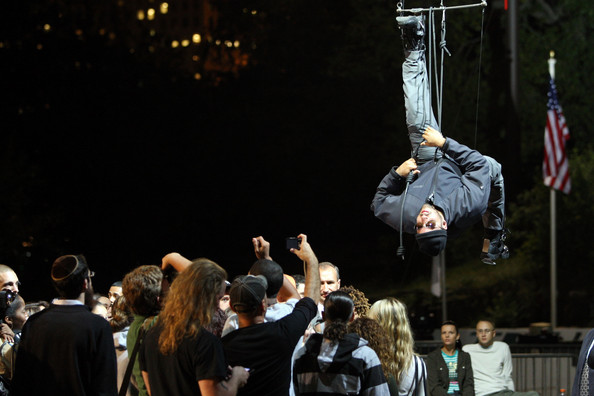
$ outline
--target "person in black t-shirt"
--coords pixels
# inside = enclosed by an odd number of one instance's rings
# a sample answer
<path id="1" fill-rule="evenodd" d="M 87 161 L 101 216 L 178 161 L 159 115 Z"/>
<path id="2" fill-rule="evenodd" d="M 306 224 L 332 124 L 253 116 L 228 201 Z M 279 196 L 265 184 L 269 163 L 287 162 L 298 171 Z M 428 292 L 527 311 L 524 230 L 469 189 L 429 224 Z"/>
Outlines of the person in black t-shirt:
<path id="1" fill-rule="evenodd" d="M 232 284 L 230 291 L 231 308 L 238 314 L 239 329 L 232 332 L 222 338 L 225 354 L 230 364 L 239 364 L 250 369 L 250 379 L 244 388 L 239 391 L 239 395 L 269 396 L 279 396 L 288 395 L 291 378 L 291 357 L 297 343 L 317 313 L 317 306 L 320 296 L 320 282 L 318 261 L 309 244 L 306 235 L 300 234 L 301 242 L 299 249 L 290 250 L 306 263 L 305 297 L 297 303 L 292 313 L 275 322 L 263 323 L 267 307 L 266 298 L 266 279 L 261 276 L 248 276 L 237 278 Z M 296 298 L 300 297 L 295 289 Z"/>
<path id="2" fill-rule="evenodd" d="M 220 340 L 204 328 L 211 322 L 216 307 L 225 290 L 225 280 L 227 275 L 224 269 L 208 259 L 199 259 L 194 261 L 181 272 L 172 284 L 164 307 L 155 326 L 147 334 L 140 350 L 139 362 L 147 389 L 151 395 L 217 395 L 233 396 L 247 381 L 249 374 L 242 366 L 232 367 L 230 375 Z"/>

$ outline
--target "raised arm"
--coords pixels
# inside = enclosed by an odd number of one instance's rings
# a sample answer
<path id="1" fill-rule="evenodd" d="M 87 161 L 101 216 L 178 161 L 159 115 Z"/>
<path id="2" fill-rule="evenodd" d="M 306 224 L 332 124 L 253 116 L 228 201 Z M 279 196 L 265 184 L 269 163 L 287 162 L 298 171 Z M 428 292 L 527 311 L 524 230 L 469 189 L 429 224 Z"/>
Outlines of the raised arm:
<path id="1" fill-rule="evenodd" d="M 292 248 L 290 251 L 299 257 L 300 259 L 304 261 L 305 271 L 305 284 L 304 297 L 310 297 L 318 305 L 320 298 L 320 277 L 318 264 L 318 260 L 307 240 L 307 236 L 301 233 L 298 237 L 302 240 L 301 241 L 299 249 Z"/>
<path id="2" fill-rule="evenodd" d="M 259 236 L 251 239 L 254 246 L 254 250 L 255 254 L 258 259 L 263 259 L 272 260 L 270 253 L 270 243 L 261 236 Z"/>
<path id="3" fill-rule="evenodd" d="M 285 302 L 291 299 L 302 299 L 299 293 L 289 278 L 289 275 L 285 274 L 283 276 L 283 283 L 277 295 L 277 302 Z"/>
<path id="4" fill-rule="evenodd" d="M 191 261 L 182 256 L 178 253 L 173 252 L 168 254 L 162 258 L 162 264 L 161 269 L 164 270 L 171 266 L 178 272 L 181 272 L 191 265 Z"/>

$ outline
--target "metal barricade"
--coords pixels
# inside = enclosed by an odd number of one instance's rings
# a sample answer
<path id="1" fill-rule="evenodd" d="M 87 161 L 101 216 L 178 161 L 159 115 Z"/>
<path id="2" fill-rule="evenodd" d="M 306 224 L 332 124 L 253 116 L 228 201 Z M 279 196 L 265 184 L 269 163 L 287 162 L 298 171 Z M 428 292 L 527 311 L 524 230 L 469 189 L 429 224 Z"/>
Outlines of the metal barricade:
<path id="1" fill-rule="evenodd" d="M 516 391 L 522 392 L 529 391 L 534 391 L 538 392 L 540 396 L 559 396 L 561 389 L 566 389 L 566 394 L 570 394 L 572 385 L 576 370 L 573 354 L 566 353 L 560 354 L 549 354 L 537 353 L 535 354 L 512 354 L 513 368 L 512 376 Z"/>

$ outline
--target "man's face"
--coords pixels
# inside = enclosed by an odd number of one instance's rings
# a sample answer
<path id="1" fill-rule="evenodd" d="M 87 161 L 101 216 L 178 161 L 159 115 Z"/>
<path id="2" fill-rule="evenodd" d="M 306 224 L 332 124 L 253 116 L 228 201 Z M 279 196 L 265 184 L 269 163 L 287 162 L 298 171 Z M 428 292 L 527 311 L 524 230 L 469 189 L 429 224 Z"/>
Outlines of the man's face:
<path id="1" fill-rule="evenodd" d="M 17 276 L 16 276 L 15 272 L 10 270 L 0 274 L 0 284 L 1 290 L 8 290 L 17 293 L 19 292 L 19 287 L 20 283 Z"/>
<path id="2" fill-rule="evenodd" d="M 477 337 L 480 345 L 484 348 L 486 348 L 492 345 L 496 334 L 495 330 L 493 326 L 490 322 L 486 321 L 481 321 L 477 323 L 476 332 Z"/>
<path id="3" fill-rule="evenodd" d="M 111 286 L 108 292 L 108 296 L 111 303 L 113 304 L 118 297 L 122 295 L 122 287 L 120 286 Z"/>
<path id="4" fill-rule="evenodd" d="M 447 224 L 440 212 L 431 205 L 427 204 L 424 204 L 416 220 L 416 229 L 417 234 L 421 234 L 427 232 L 433 231 L 439 229 L 447 229 Z"/>
<path id="5" fill-rule="evenodd" d="M 324 267 L 320 268 L 321 296 L 322 303 L 330 293 L 339 289 L 340 287 L 340 281 L 337 277 L 336 271 L 331 267 Z"/>

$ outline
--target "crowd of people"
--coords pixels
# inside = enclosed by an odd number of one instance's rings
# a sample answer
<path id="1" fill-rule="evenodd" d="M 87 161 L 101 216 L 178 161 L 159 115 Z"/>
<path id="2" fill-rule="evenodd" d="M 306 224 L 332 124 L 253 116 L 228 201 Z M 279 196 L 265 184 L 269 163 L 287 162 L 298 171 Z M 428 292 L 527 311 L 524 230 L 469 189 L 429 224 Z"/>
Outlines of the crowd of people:
<path id="1" fill-rule="evenodd" d="M 105 296 L 95 293 L 92 281 L 94 274 L 83 255 L 65 255 L 54 260 L 49 273 L 58 297 L 49 304 L 41 302 L 32 303 L 30 312 L 20 294 L 17 274 L 8 266 L 0 265 L 0 337 L 0 395 L 259 395 L 373 395 L 400 396 L 457 395 L 532 396 L 515 393 L 511 373 L 511 354 L 507 345 L 494 339 L 496 333 L 493 323 L 485 320 L 477 324 L 477 344 L 460 347 L 458 327 L 450 320 L 441 326 L 442 346 L 424 358 L 415 353 L 413 335 L 405 304 L 392 296 L 371 303 L 363 292 L 352 286 L 341 286 L 339 267 L 329 262 L 319 263 L 306 235 L 300 234 L 298 247 L 290 249 L 304 264 L 304 274 L 288 275 L 270 255 L 270 244 L 262 237 L 252 238 L 256 259 L 245 275 L 238 276 L 230 282 L 226 270 L 207 258 L 190 260 L 177 253 L 165 254 L 160 265 L 142 265 L 132 270 L 120 281 L 114 282 Z"/>

